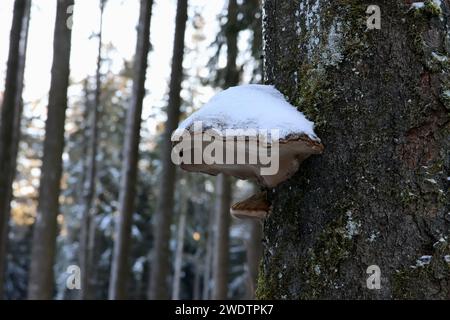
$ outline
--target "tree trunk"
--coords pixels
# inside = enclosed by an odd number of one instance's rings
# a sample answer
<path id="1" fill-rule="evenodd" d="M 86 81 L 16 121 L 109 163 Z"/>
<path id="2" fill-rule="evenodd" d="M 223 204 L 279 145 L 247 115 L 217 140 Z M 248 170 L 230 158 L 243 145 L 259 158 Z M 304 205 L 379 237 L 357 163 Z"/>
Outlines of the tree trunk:
<path id="1" fill-rule="evenodd" d="M 93 265 L 94 242 L 96 228 L 95 227 L 95 214 L 96 210 L 94 201 L 96 192 L 97 168 L 96 157 L 97 159 L 98 133 L 98 117 L 101 99 L 101 76 L 102 54 L 102 38 L 103 16 L 105 0 L 100 0 L 100 18 L 98 38 L 99 45 L 97 59 L 96 80 L 94 102 L 90 111 L 89 157 L 87 171 L 87 179 L 84 183 L 83 189 L 83 199 L 84 209 L 82 223 L 80 245 L 79 253 L 80 257 L 81 279 L 81 286 L 80 297 L 82 300 L 91 299 L 92 279 L 94 274 L 92 269 Z"/>
<path id="2" fill-rule="evenodd" d="M 213 286 L 212 299 L 217 300 L 222 300 L 227 299 L 228 295 L 229 263 L 229 233 L 231 218 L 230 213 L 231 193 L 232 193 L 231 189 L 230 177 L 223 175 L 219 175 L 216 181 L 216 194 L 217 198 L 215 211 L 216 215 L 215 223 L 214 244 L 213 267 Z"/>
<path id="3" fill-rule="evenodd" d="M 193 293 L 192 292 L 193 299 L 191 300 L 200 300 L 201 298 L 201 271 L 203 270 L 203 266 L 201 264 L 201 258 L 200 260 L 201 254 L 201 247 L 197 247 L 196 254 L 195 252 L 194 259 L 195 259 L 193 263 L 194 263 L 195 272 L 194 276 Z"/>
<path id="4" fill-rule="evenodd" d="M 409 298 L 450 299 L 450 273 L 448 265 L 450 227 L 448 181 L 450 164 L 449 115 L 449 5 L 449 1 L 442 1 L 442 7 L 428 0 L 421 9 L 411 9 L 410 1 L 318 1 L 287 1 L 265 0 L 264 5 L 265 70 L 267 83 L 277 87 L 317 125 L 316 131 L 325 146 L 325 154 L 305 160 L 296 176 L 269 192 L 273 210 L 264 225 L 264 259 L 256 296 L 262 299 L 334 299 L 393 299 Z M 381 29 L 368 29 L 366 22 L 366 11 L 369 5 L 378 5 L 381 9 Z M 369 289 L 367 268 L 375 264 L 381 270 L 381 289 Z"/>
<path id="5" fill-rule="evenodd" d="M 10 212 L 10 205 L 12 197 L 12 185 L 16 170 L 16 163 L 20 133 L 20 122 L 23 106 L 22 95 L 24 83 L 24 74 L 28 33 L 30 16 L 31 0 L 20 1 L 16 0 L 14 6 L 13 20 L 10 35 L 10 43 L 3 100 L 1 104 L 0 133 L 0 178 L 0 300 L 3 296 L 4 280 L 6 264 L 8 233 L 8 227 Z"/>
<path id="6" fill-rule="evenodd" d="M 252 220 L 247 222 L 249 231 L 249 237 L 246 241 L 245 245 L 246 245 L 247 271 L 248 272 L 247 287 L 247 291 L 246 295 L 247 299 L 255 299 L 255 294 L 256 286 L 260 263 L 262 255 L 262 226 L 260 222 Z"/>
<path id="7" fill-rule="evenodd" d="M 123 156 L 124 160 L 122 168 L 119 202 L 119 216 L 116 225 L 116 238 L 115 242 L 109 291 L 109 299 L 126 299 L 127 282 L 129 274 L 129 256 L 130 250 L 132 218 L 135 205 L 137 177 L 137 169 L 139 157 L 139 148 L 141 123 L 143 100 L 145 96 L 145 87 L 146 75 L 148 64 L 148 55 L 150 48 L 150 30 L 153 0 L 141 0 L 141 5 L 134 67 L 133 94 L 131 104 L 127 114 L 127 120 Z"/>
<path id="8" fill-rule="evenodd" d="M 231 195 L 231 182 L 229 178 L 223 176 L 219 176 L 216 183 L 217 189 L 216 222 L 217 231 L 215 237 L 215 244 L 213 268 L 213 299 L 221 300 L 227 298 L 228 290 L 229 254 L 229 238 Z M 227 13 L 228 20 L 225 29 L 227 48 L 227 63 L 225 71 L 224 89 L 237 85 L 239 82 L 240 73 L 237 68 L 236 64 L 238 52 L 238 28 L 237 23 L 238 5 L 236 0 L 229 0 L 228 4 Z"/>
<path id="9" fill-rule="evenodd" d="M 49 299 L 53 297 L 54 280 L 53 265 L 55 256 L 57 229 L 57 216 L 59 212 L 59 205 L 60 183 L 62 171 L 62 156 L 64 145 L 64 134 L 65 114 L 67 106 L 67 90 L 69 85 L 71 36 L 72 31 L 67 24 L 70 12 L 69 8 L 74 5 L 74 0 L 59 0 L 57 4 L 57 11 L 54 35 L 53 62 L 46 126 L 46 134 L 44 144 L 44 155 L 42 161 L 42 166 L 39 193 L 39 205 L 34 230 L 28 293 L 29 299 Z"/>
<path id="10" fill-rule="evenodd" d="M 183 70 L 182 65 L 184 53 L 184 40 L 186 27 L 188 2 L 187 0 L 178 0 L 175 31 L 171 77 L 169 91 L 169 99 L 167 111 L 167 119 L 163 138 L 162 153 L 161 159 L 162 163 L 162 170 L 160 182 L 160 191 L 155 218 L 155 244 L 151 270 L 149 296 L 150 299 L 169 299 L 167 274 L 170 268 L 169 255 L 170 226 L 172 217 L 176 172 L 175 167 L 171 160 L 171 136 L 173 132 L 177 127 L 179 119 L 181 99 L 180 94 L 183 75 Z"/>
<path id="11" fill-rule="evenodd" d="M 205 259 L 203 267 L 204 269 L 203 277 L 203 281 L 202 300 L 208 300 L 210 299 L 212 266 L 212 262 L 214 245 L 214 229 L 216 212 L 210 210 L 208 220 L 208 226 L 206 239 L 205 250 Z"/>
<path id="12" fill-rule="evenodd" d="M 188 199 L 184 199 L 186 195 L 184 194 L 183 198 L 181 202 L 181 209 L 179 219 L 177 237 L 177 245 L 175 254 L 174 273 L 173 279 L 172 300 L 179 300 L 180 298 L 182 274 L 183 259 L 184 247 L 184 243 L 186 228 L 186 220 L 188 203 Z"/>
<path id="13" fill-rule="evenodd" d="M 225 30 L 227 49 L 227 63 L 225 73 L 224 89 L 235 86 L 239 83 L 240 79 L 240 71 L 237 67 L 238 45 L 239 26 L 238 25 L 238 7 L 237 0 L 228 0 L 227 17 L 227 22 L 225 26 Z"/>

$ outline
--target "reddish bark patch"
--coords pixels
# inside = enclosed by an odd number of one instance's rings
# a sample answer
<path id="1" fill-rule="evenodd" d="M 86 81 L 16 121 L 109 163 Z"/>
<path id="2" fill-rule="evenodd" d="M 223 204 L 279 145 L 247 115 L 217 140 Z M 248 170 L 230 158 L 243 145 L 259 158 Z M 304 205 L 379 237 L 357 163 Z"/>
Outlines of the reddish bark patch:
<path id="1" fill-rule="evenodd" d="M 422 88 L 430 88 L 431 84 L 431 80 L 430 73 L 426 71 L 420 75 L 420 83 Z"/>
<path id="2" fill-rule="evenodd" d="M 445 119 L 445 113 L 443 117 L 442 112 L 434 112 L 429 121 L 428 121 L 417 127 L 411 129 L 406 132 L 404 143 L 398 147 L 398 151 L 399 157 L 401 160 L 408 168 L 413 169 L 426 165 L 439 156 L 439 146 L 436 141 L 435 133 L 443 124 L 443 119 Z"/>

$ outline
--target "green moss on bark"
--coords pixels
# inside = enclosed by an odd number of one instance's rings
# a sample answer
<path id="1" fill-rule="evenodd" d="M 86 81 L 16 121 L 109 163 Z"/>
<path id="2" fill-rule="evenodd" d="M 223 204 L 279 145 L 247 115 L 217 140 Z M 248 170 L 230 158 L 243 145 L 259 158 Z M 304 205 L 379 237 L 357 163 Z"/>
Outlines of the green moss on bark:
<path id="1" fill-rule="evenodd" d="M 266 300 L 283 298 L 288 296 L 288 292 L 284 292 L 286 288 L 280 287 L 280 278 L 289 283 L 299 276 L 306 278 L 305 286 L 301 289 L 299 299 L 314 299 L 321 298 L 327 290 L 334 290 L 339 285 L 335 281 L 336 276 L 342 263 L 350 257 L 354 249 L 355 243 L 354 238 L 357 237 L 358 230 L 350 230 L 350 224 L 355 224 L 358 228 L 358 221 L 349 216 L 347 212 L 335 220 L 326 227 L 318 238 L 314 247 L 309 249 L 306 256 L 295 261 L 295 265 L 290 265 L 288 270 L 284 270 L 281 266 L 278 273 L 274 272 L 265 272 L 263 265 L 261 265 L 256 292 L 257 299 Z M 282 261 L 272 261 L 272 265 L 282 266 Z"/>
<path id="2" fill-rule="evenodd" d="M 419 8 L 415 11 L 416 15 L 424 14 L 425 15 L 428 17 L 434 17 L 442 15 L 442 10 L 440 6 L 432 0 L 426 0 L 424 3 L 423 7 Z"/>
<path id="3" fill-rule="evenodd" d="M 429 264 L 421 265 L 414 265 L 403 268 L 394 273 L 391 281 L 392 283 L 392 297 L 395 299 L 434 299 L 444 292 L 450 293 L 449 290 L 450 281 L 448 279 L 450 275 L 450 265 L 446 260 L 450 252 L 450 248 L 447 240 L 442 237 L 440 241 L 434 244 L 434 253 Z"/>
<path id="4" fill-rule="evenodd" d="M 411 288 L 411 284 L 416 282 L 418 278 L 419 279 L 424 279 L 428 278 L 432 275 L 430 267 L 426 266 L 427 267 L 422 267 L 413 269 L 411 268 L 400 271 L 396 273 L 393 277 L 392 282 L 393 298 L 400 300 L 420 299 L 420 295 L 417 291 L 416 287 Z"/>
<path id="5" fill-rule="evenodd" d="M 353 231 L 349 229 L 349 222 L 358 224 L 347 216 L 342 215 L 325 228 L 319 237 L 315 246 L 309 249 L 307 257 L 301 264 L 301 268 L 308 279 L 305 281 L 306 287 L 302 290 L 301 299 L 315 299 L 323 297 L 326 291 L 333 290 L 340 286 L 335 281 L 341 264 L 351 256 L 355 243 L 353 239 L 356 235 L 352 233 Z"/>
<path id="6" fill-rule="evenodd" d="M 258 279 L 257 283 L 256 294 L 255 292 L 256 299 L 261 300 L 272 300 L 276 298 L 273 295 L 274 292 L 276 292 L 276 284 L 271 277 L 267 277 L 264 273 L 263 264 L 261 263 Z"/>

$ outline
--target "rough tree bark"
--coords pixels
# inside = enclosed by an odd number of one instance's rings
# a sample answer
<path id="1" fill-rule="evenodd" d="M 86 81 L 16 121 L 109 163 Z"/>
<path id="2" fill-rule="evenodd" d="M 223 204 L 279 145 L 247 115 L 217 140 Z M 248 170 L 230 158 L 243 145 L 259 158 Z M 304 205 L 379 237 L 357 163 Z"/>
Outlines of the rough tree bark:
<path id="1" fill-rule="evenodd" d="M 98 49 L 95 81 L 96 79 L 94 98 L 93 104 L 88 102 L 92 109 L 88 111 L 90 127 L 88 153 L 87 178 L 84 182 L 83 191 L 83 214 L 80 238 L 79 256 L 81 272 L 81 285 L 80 298 L 84 300 L 93 298 L 91 292 L 93 284 L 93 272 L 92 268 L 93 264 L 95 244 L 95 214 L 96 210 L 94 201 L 96 192 L 97 168 L 98 127 L 98 117 L 101 99 L 101 80 L 102 52 L 103 18 L 104 9 L 106 0 L 100 0 L 100 17 L 98 39 Z"/>
<path id="2" fill-rule="evenodd" d="M 181 99 L 180 94 L 183 75 L 183 70 L 182 65 L 184 53 L 184 42 L 187 18 L 188 0 L 178 0 L 172 63 L 171 76 L 169 88 L 169 98 L 167 110 L 167 119 L 163 136 L 162 155 L 161 154 L 162 168 L 159 196 L 155 218 L 154 228 L 155 240 L 155 245 L 153 254 L 149 288 L 149 298 L 153 300 L 156 299 L 169 299 L 169 294 L 168 289 L 169 285 L 167 277 L 170 269 L 169 257 L 169 253 L 170 226 L 173 213 L 173 206 L 175 183 L 176 169 L 171 159 L 171 136 L 174 130 L 176 130 L 179 120 Z"/>
<path id="3" fill-rule="evenodd" d="M 229 232 L 231 220 L 230 213 L 230 209 L 232 197 L 232 188 L 230 179 L 223 175 L 219 175 L 216 182 L 217 196 L 215 211 L 216 216 L 215 221 L 216 231 L 214 235 L 214 246 L 215 248 L 213 258 L 213 285 L 212 298 L 218 300 L 226 299 L 228 295 L 229 251 Z M 238 10 L 238 4 L 236 0 L 229 0 L 227 10 L 227 22 L 225 26 L 225 30 L 227 49 L 227 64 L 225 68 L 224 81 L 224 89 L 237 85 L 239 82 L 240 73 L 237 67 L 238 43 L 237 43 L 239 31 L 237 22 Z"/>
<path id="4" fill-rule="evenodd" d="M 74 5 L 74 0 L 58 0 L 57 5 L 53 49 L 53 62 L 51 74 L 51 82 L 47 115 L 43 157 L 41 173 L 38 210 L 34 229 L 29 281 L 28 299 L 49 299 L 53 297 L 54 280 L 53 265 L 55 256 L 57 229 L 57 216 L 59 212 L 59 205 L 60 183 L 62 171 L 62 156 L 64 145 L 64 129 L 70 68 L 69 69 L 72 30 L 68 25 L 68 20 L 71 14 L 69 8 Z"/>
<path id="5" fill-rule="evenodd" d="M 8 227 L 10 211 L 10 205 L 12 197 L 12 185 L 16 170 L 16 163 L 18 148 L 20 137 L 20 122 L 23 106 L 22 95 L 24 83 L 24 74 L 28 33 L 30 16 L 31 0 L 15 0 L 14 7 L 13 20 L 10 35 L 10 44 L 8 57 L 7 70 L 3 100 L 1 103 L 0 134 L 0 240 L 0 300 L 3 296 L 4 280 L 6 264 L 8 233 Z"/>
<path id="6" fill-rule="evenodd" d="M 145 96 L 145 87 L 146 75 L 148 64 L 148 55 L 150 48 L 150 30 L 153 0 L 141 0 L 141 5 L 134 68 L 133 91 L 131 104 L 127 114 L 127 120 L 124 146 L 123 153 L 124 163 L 123 161 L 119 201 L 119 216 L 116 225 L 116 238 L 115 242 L 109 291 L 109 299 L 126 299 L 127 279 L 130 272 L 128 262 L 131 240 L 131 231 L 132 219 L 136 194 L 137 174 L 137 169 L 139 157 L 139 148 L 141 123 L 143 100 Z"/>
<path id="7" fill-rule="evenodd" d="M 449 248 L 450 225 L 448 183 L 450 163 L 449 93 L 450 13 L 449 1 L 442 1 L 442 7 L 428 0 L 420 9 L 411 9 L 410 1 L 373 0 L 367 1 L 345 0 L 332 1 L 314 0 L 287 1 L 265 0 L 264 5 L 265 71 L 267 83 L 275 85 L 318 126 L 316 130 L 326 148 L 324 154 L 307 160 L 293 178 L 269 192 L 273 210 L 265 223 L 265 250 L 257 294 L 259 298 L 308 298 L 385 299 L 417 298 L 450 299 L 450 293 Z M 369 5 L 378 5 L 381 9 L 381 29 L 368 30 L 366 23 L 366 11 Z M 367 278 L 366 269 L 375 264 L 381 269 L 381 290 L 369 290 L 366 285 Z"/>

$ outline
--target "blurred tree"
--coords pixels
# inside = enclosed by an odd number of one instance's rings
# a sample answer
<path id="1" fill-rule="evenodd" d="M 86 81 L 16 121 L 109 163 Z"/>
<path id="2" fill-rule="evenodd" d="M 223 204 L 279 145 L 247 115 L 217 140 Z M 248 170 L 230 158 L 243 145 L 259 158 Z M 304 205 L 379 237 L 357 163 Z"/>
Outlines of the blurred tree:
<path id="1" fill-rule="evenodd" d="M 222 300 L 228 298 L 229 264 L 229 231 L 231 218 L 229 213 L 232 199 L 232 190 L 230 178 L 223 175 L 218 175 L 216 183 L 217 195 L 215 213 L 216 213 L 215 222 L 215 233 L 213 261 L 213 290 L 212 299 Z M 240 78 L 240 72 L 237 67 L 236 63 L 238 54 L 238 36 L 239 30 L 237 24 L 238 8 L 238 4 L 236 0 L 228 0 L 227 21 L 224 27 L 227 49 L 227 63 L 223 74 L 224 78 L 223 85 L 224 89 L 237 85 Z"/>
<path id="2" fill-rule="evenodd" d="M 250 78 L 249 83 L 261 83 L 263 79 L 263 58 L 262 60 L 263 50 L 262 25 L 262 15 L 261 0 L 243 0 L 239 7 L 238 21 L 239 29 L 249 31 L 250 35 L 248 42 L 250 48 L 251 58 L 250 60 L 245 61 L 245 66 L 249 67 Z"/>
<path id="3" fill-rule="evenodd" d="M 215 207 L 208 211 L 208 228 L 206 233 L 205 231 L 206 239 L 204 261 L 203 285 L 202 298 L 204 300 L 209 300 L 211 296 L 211 280 L 212 276 L 213 260 L 214 240 L 215 240 L 214 234 L 215 234 L 214 230 L 216 211 Z M 215 196 L 217 197 L 217 191 Z"/>
<path id="4" fill-rule="evenodd" d="M 179 202 L 180 211 L 179 216 L 179 221 L 177 226 L 176 249 L 175 253 L 174 270 L 174 274 L 172 283 L 172 300 L 179 300 L 181 291 L 181 283 L 183 263 L 184 244 L 186 229 L 187 212 L 188 208 L 188 203 L 187 192 L 181 192 L 181 198 Z M 185 183 L 186 188 L 188 183 Z"/>
<path id="5" fill-rule="evenodd" d="M 62 156 L 64 144 L 64 134 L 65 114 L 67 106 L 67 93 L 69 82 L 69 68 L 72 30 L 67 23 L 72 11 L 74 0 L 59 0 L 57 4 L 57 9 L 54 36 L 54 48 L 52 72 L 46 126 L 46 134 L 44 144 L 44 154 L 42 160 L 42 168 L 39 192 L 39 203 L 36 222 L 34 228 L 28 296 L 29 299 L 49 299 L 53 298 L 54 280 L 53 266 L 55 257 L 57 227 L 57 217 L 59 213 L 59 200 L 62 169 Z"/>
<path id="6" fill-rule="evenodd" d="M 27 298 L 28 279 L 28 275 L 30 263 L 30 255 L 32 243 L 32 225 L 34 224 L 37 205 L 40 168 L 41 164 L 39 159 L 42 155 L 45 121 L 44 115 L 42 115 L 40 109 L 35 107 L 41 103 L 39 100 L 31 103 L 24 104 L 24 112 L 21 121 L 21 136 L 18 150 L 17 163 L 17 172 L 13 186 L 13 200 L 11 203 L 11 217 L 9 225 L 7 263 L 4 294 L 5 299 L 16 300 L 22 300 Z"/>
<path id="7" fill-rule="evenodd" d="M 230 265 L 229 263 L 230 235 L 229 236 L 231 219 L 230 213 L 231 197 L 231 182 L 229 177 L 224 175 L 217 176 L 216 185 L 216 201 L 214 225 L 214 243 L 212 271 L 213 276 L 212 293 L 212 299 L 219 300 L 227 299 L 228 295 L 229 269 Z"/>
<path id="8" fill-rule="evenodd" d="M 95 208 L 96 214 L 92 221 L 95 231 L 95 249 L 92 253 L 94 262 L 90 271 L 90 278 L 92 289 L 91 299 L 107 299 L 108 295 L 114 233 L 114 215 L 117 214 L 120 183 L 120 173 L 123 163 L 123 149 L 126 121 L 126 106 L 130 105 L 132 88 L 133 63 L 125 62 L 122 71 L 113 73 L 112 59 L 117 53 L 113 46 L 105 45 L 103 52 L 102 90 L 98 121 L 97 179 Z M 72 85 L 72 90 L 78 90 L 85 95 L 75 96 L 71 107 L 68 111 L 66 124 L 67 132 L 66 152 L 68 156 L 64 161 L 64 169 L 63 188 L 61 198 L 61 208 L 64 218 L 61 222 L 61 231 L 58 238 L 58 255 L 56 269 L 58 284 L 58 299 L 74 299 L 79 297 L 73 292 L 66 289 L 65 281 L 67 276 L 65 272 L 68 265 L 79 263 L 79 238 L 82 216 L 84 212 L 83 199 L 83 189 L 88 159 L 86 155 L 89 142 L 88 120 L 96 88 L 95 76 Z M 155 169 L 158 165 L 154 139 L 147 127 L 143 125 L 141 132 L 144 142 L 140 152 L 142 156 L 139 162 L 139 176 L 136 183 L 136 205 L 133 217 L 129 256 L 132 273 L 127 285 L 128 299 L 142 299 L 146 297 L 148 247 L 152 240 L 151 231 L 148 227 L 155 202 L 153 187 L 158 184 Z"/>
<path id="9" fill-rule="evenodd" d="M 169 88 L 169 100 L 167 108 L 167 120 L 165 124 L 162 146 L 162 152 L 161 156 L 162 166 L 160 181 L 160 193 L 158 201 L 154 225 L 155 241 L 155 245 L 153 250 L 150 281 L 149 288 L 149 299 L 169 299 L 168 280 L 168 274 L 170 269 L 169 254 L 170 227 L 173 210 L 176 171 L 171 159 L 171 136 L 173 132 L 177 127 L 180 115 L 180 111 L 181 99 L 180 94 L 183 77 L 183 69 L 184 45 L 186 25 L 188 14 L 188 0 L 178 0 L 173 51 L 171 76 Z"/>
<path id="10" fill-rule="evenodd" d="M 98 130 L 98 117 L 101 99 L 102 83 L 101 81 L 102 53 L 103 17 L 106 0 L 99 0 L 100 13 L 98 39 L 97 70 L 96 68 L 94 99 L 93 104 L 87 104 L 91 106 L 89 109 L 89 136 L 87 174 L 83 182 L 83 212 L 79 251 L 80 257 L 80 267 L 82 271 L 80 298 L 84 300 L 91 298 L 91 293 L 92 287 L 91 282 L 95 282 L 94 275 L 91 271 L 94 262 L 93 255 L 95 248 L 95 223 L 91 223 L 95 217 L 96 210 L 94 202 L 96 195 L 97 171 Z"/>
<path id="11" fill-rule="evenodd" d="M 225 89 L 238 84 L 243 81 L 244 75 L 248 75 L 245 80 L 254 83 L 260 82 L 262 75 L 261 50 L 262 38 L 261 9 L 259 0 L 246 0 L 241 2 L 229 1 L 226 10 L 219 15 L 220 29 L 212 46 L 215 50 L 215 54 L 211 58 L 208 65 L 210 72 L 209 76 L 204 83 Z M 233 261 L 230 262 L 229 251 L 233 245 L 237 252 L 241 249 L 241 239 L 230 239 L 229 231 L 231 223 L 229 213 L 232 192 L 230 179 L 219 176 L 216 182 L 216 189 L 221 191 L 216 194 L 216 204 L 213 216 L 209 219 L 214 232 L 210 232 L 211 237 L 207 240 L 206 255 L 205 261 L 206 269 L 204 276 L 203 299 L 207 299 L 211 297 L 209 288 L 213 289 L 212 296 L 224 298 L 232 294 L 227 290 L 229 282 L 238 283 L 242 277 L 239 272 L 230 273 L 231 264 L 242 264 L 241 255 L 237 254 L 233 255 Z M 248 32 L 248 48 L 239 48 L 238 43 L 239 34 L 244 31 Z M 219 62 L 224 48 L 226 48 L 226 65 L 221 69 Z M 248 243 L 256 241 L 255 245 L 248 245 L 249 250 L 257 248 L 260 243 L 260 239 L 246 239 Z M 209 269 L 213 271 L 212 285 L 210 285 Z M 242 63 L 238 65 L 237 60 L 240 55 Z M 251 53 L 249 57 L 244 54 L 247 50 Z M 249 254 L 253 257 L 259 256 Z M 211 262 L 214 266 L 210 267 Z M 213 256 L 212 260 L 209 255 Z"/>
<path id="12" fill-rule="evenodd" d="M 66 118 L 67 136 L 65 143 L 65 148 L 68 156 L 63 165 L 64 170 L 63 175 L 64 187 L 61 191 L 60 211 L 64 218 L 60 226 L 61 231 L 57 239 L 57 254 L 55 268 L 57 276 L 56 299 L 81 299 L 81 292 L 76 290 L 68 290 L 66 284 L 67 276 L 66 271 L 68 265 L 79 265 L 83 270 L 81 258 L 82 254 L 81 249 L 81 243 L 83 236 L 83 220 L 85 212 L 84 201 L 85 185 L 88 171 L 87 167 L 89 160 L 88 153 L 88 149 L 90 141 L 90 121 L 89 116 L 92 112 L 93 106 L 93 100 L 92 96 L 95 91 L 95 82 L 94 77 L 88 77 L 79 84 L 71 84 L 80 88 L 80 94 L 73 102 L 70 109 L 68 109 Z M 95 277 L 94 270 L 90 269 L 90 277 Z"/>
<path id="13" fill-rule="evenodd" d="M 27 42 L 30 16 L 31 0 L 16 0 L 14 3 L 14 9 L 12 25 L 10 35 L 10 43 L 3 101 L 0 100 L 1 107 L 0 126 L 0 233 L 0 300 L 3 296 L 3 289 L 5 281 L 4 277 L 5 272 L 8 236 L 8 226 L 11 207 L 10 206 L 12 194 L 12 185 L 16 171 L 16 164 L 20 134 L 20 122 L 22 115 L 23 103 L 22 98 Z"/>
<path id="14" fill-rule="evenodd" d="M 246 248 L 247 274 L 247 288 L 245 298 L 248 299 L 254 299 L 257 285 L 257 279 L 259 271 L 259 267 L 262 255 L 262 225 L 260 221 L 249 220 L 247 223 L 248 230 L 249 235 L 245 242 Z"/>
<path id="15" fill-rule="evenodd" d="M 127 113 L 127 119 L 125 137 L 125 141 L 123 149 L 123 163 L 121 177 L 121 183 L 119 201 L 119 218 L 116 224 L 116 235 L 114 249 L 109 294 L 109 299 L 122 299 L 126 298 L 126 288 L 129 271 L 129 253 L 131 237 L 130 236 L 133 214 L 135 209 L 137 177 L 139 154 L 140 133 L 143 101 L 145 96 L 145 84 L 148 61 L 148 53 L 150 49 L 150 29 L 153 0 L 141 0 L 141 4 L 134 67 L 133 85 L 131 103 Z"/>
<path id="16" fill-rule="evenodd" d="M 242 49 L 242 53 L 249 51 L 249 57 L 243 54 L 239 57 L 242 63 L 236 68 L 240 71 L 238 80 L 242 81 L 242 74 L 250 75 L 244 80 L 249 83 L 261 83 L 263 70 L 262 65 L 262 17 L 260 0 L 245 0 L 238 2 L 236 23 L 233 30 L 239 35 L 246 34 L 247 48 L 240 48 L 238 47 L 238 52 Z M 227 45 L 228 24 L 227 9 L 218 16 L 221 25 L 215 39 L 211 45 L 215 49 L 215 53 L 211 58 L 208 64 L 210 75 L 205 79 L 204 84 L 209 84 L 215 87 L 226 88 L 225 82 L 226 80 L 227 66 L 221 67 L 219 61 L 222 55 L 222 51 Z"/>

